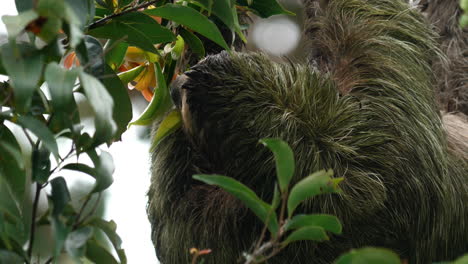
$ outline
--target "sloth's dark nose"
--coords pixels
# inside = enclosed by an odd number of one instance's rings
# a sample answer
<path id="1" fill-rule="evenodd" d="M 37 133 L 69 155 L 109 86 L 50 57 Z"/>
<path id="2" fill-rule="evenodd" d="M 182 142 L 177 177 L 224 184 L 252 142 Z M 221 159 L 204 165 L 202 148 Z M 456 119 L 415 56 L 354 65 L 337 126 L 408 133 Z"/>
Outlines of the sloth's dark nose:
<path id="1" fill-rule="evenodd" d="M 184 74 L 180 75 L 175 79 L 175 80 L 171 82 L 170 89 L 171 99 L 172 97 L 173 102 L 176 106 L 176 107 L 180 109 L 181 107 L 181 91 L 182 87 L 187 80 L 189 78 Z"/>

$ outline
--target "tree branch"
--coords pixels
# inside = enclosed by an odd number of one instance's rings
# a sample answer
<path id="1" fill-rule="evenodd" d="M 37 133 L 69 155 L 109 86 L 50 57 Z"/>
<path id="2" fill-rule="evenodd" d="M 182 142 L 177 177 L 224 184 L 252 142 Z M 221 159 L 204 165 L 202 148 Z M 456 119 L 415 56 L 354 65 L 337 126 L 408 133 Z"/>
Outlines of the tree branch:
<path id="1" fill-rule="evenodd" d="M 137 11 L 140 9 L 145 8 L 156 3 L 159 0 L 153 0 L 146 2 L 129 9 L 123 11 L 119 13 L 115 13 L 111 15 L 98 20 L 88 25 L 87 30 L 90 30 L 98 27 L 104 24 L 108 21 L 114 18 L 122 16 L 129 13 Z"/>

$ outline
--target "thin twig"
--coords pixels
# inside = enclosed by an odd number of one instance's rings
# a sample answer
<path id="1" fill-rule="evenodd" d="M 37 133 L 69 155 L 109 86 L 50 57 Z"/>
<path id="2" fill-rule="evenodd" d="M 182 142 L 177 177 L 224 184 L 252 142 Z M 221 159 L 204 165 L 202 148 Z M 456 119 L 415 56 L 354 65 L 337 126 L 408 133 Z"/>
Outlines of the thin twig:
<path id="1" fill-rule="evenodd" d="M 140 9 L 145 8 L 156 3 L 159 0 L 152 0 L 147 2 L 146 2 L 134 7 L 123 11 L 119 13 L 115 13 L 113 14 L 98 20 L 90 24 L 87 28 L 87 30 L 90 30 L 100 26 L 104 24 L 108 21 L 114 18 L 122 16 L 129 13 L 137 11 Z"/>
<path id="2" fill-rule="evenodd" d="M 38 204 L 39 202 L 40 192 L 42 188 L 41 184 L 37 183 L 36 184 L 36 189 L 35 198 L 33 203 L 30 232 L 30 237 L 29 241 L 30 241 L 28 249 L 28 254 L 29 258 L 31 258 L 35 235 L 36 221 L 36 217 Z"/>

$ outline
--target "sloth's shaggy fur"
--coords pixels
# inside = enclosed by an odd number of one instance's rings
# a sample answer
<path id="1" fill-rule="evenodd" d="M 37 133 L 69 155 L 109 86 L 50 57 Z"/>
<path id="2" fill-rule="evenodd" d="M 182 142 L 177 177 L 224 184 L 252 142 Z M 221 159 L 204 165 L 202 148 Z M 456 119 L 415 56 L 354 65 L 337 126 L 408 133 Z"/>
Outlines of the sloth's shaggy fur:
<path id="1" fill-rule="evenodd" d="M 446 56 L 444 59 L 436 61 L 433 65 L 434 71 L 439 78 L 437 80 L 437 90 L 439 102 L 443 110 L 451 112 L 458 111 L 468 115 L 468 29 L 461 28 L 459 24 L 459 18 L 463 12 L 460 7 L 460 1 L 456 0 L 422 0 L 420 4 L 424 13 L 435 27 L 439 35 L 438 41 L 440 44 L 440 48 Z"/>
<path id="2" fill-rule="evenodd" d="M 275 179 L 275 168 L 272 154 L 257 143 L 260 138 L 279 137 L 288 142 L 294 151 L 297 165 L 294 182 L 320 169 L 334 169 L 336 177 L 344 176 L 343 194 L 324 195 L 308 201 L 299 211 L 310 213 L 327 213 L 336 215 L 343 223 L 343 234 L 325 243 L 300 242 L 291 245 L 267 263 L 329 263 L 342 253 L 352 248 L 375 246 L 393 249 L 410 263 L 425 263 L 452 259 L 468 251 L 468 198 L 466 149 L 449 144 L 434 97 L 431 61 L 438 56 L 434 34 L 420 13 L 397 0 L 333 0 L 321 7 L 310 0 L 305 2 L 310 19 L 306 32 L 311 40 L 311 64 L 304 65 L 274 63 L 261 54 L 223 53 L 208 57 L 192 68 L 174 89 L 181 94 L 177 103 L 183 114 L 183 127 L 160 143 L 152 157 L 152 182 L 149 194 L 148 214 L 152 225 L 152 236 L 158 257 L 163 264 L 189 263 L 188 248 L 211 248 L 213 252 L 205 258 L 206 263 L 236 263 L 242 252 L 248 250 L 259 237 L 263 225 L 239 201 L 219 188 L 206 185 L 192 179 L 193 174 L 199 173 L 228 175 L 251 187 L 261 197 L 270 202 Z"/>

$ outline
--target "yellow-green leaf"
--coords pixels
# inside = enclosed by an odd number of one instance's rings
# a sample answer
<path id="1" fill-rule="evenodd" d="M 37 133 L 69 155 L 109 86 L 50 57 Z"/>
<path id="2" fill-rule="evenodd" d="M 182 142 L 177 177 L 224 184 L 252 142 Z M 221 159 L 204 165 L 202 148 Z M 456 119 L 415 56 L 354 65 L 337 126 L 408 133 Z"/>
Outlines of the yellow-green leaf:
<path id="1" fill-rule="evenodd" d="M 169 91 L 159 63 L 154 63 L 155 67 L 155 71 L 157 82 L 157 86 L 153 97 L 150 103 L 138 119 L 130 123 L 129 126 L 134 125 L 147 125 L 152 123 L 156 119 L 161 117 L 165 113 L 172 107 L 172 103 Z"/>
<path id="2" fill-rule="evenodd" d="M 157 147 L 157 146 L 162 140 L 180 127 L 182 123 L 182 118 L 180 112 L 177 110 L 173 110 L 173 111 L 169 113 L 159 126 L 154 137 L 153 138 L 151 149 L 152 150 Z"/>

